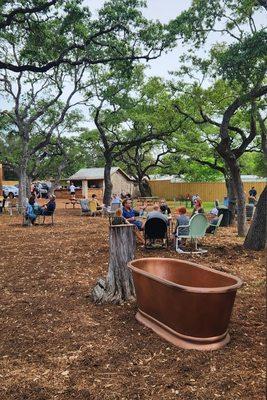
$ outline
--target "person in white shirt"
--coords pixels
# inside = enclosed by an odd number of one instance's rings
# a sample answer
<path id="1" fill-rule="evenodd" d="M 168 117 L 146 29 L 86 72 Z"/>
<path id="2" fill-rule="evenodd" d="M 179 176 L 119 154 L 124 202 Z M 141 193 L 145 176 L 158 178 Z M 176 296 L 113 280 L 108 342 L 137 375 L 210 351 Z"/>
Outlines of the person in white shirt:
<path id="1" fill-rule="evenodd" d="M 75 195 L 75 191 L 76 189 L 75 185 L 72 184 L 74 183 L 72 183 L 69 188 L 70 192 L 71 195 Z"/>

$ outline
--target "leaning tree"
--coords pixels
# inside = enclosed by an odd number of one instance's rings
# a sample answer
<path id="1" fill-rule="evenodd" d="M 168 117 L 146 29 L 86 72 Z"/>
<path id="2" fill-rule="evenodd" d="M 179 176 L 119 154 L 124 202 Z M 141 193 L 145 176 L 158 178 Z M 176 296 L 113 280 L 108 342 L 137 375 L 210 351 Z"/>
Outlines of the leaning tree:
<path id="1" fill-rule="evenodd" d="M 31 168 L 34 163 L 38 163 L 42 159 L 45 149 L 50 143 L 52 137 L 56 134 L 58 127 L 64 124 L 64 120 L 73 107 L 81 103 L 81 99 L 74 98 L 76 93 L 82 89 L 82 76 L 86 67 L 76 67 L 69 71 L 61 68 L 53 70 L 46 74 L 37 75 L 29 72 L 21 72 L 14 76 L 10 71 L 4 71 L 0 75 L 1 92 L 5 95 L 8 105 L 6 109 L 0 112 L 0 117 L 5 119 L 6 123 L 3 127 L 1 135 L 5 138 L 6 150 L 2 155 L 3 163 L 8 165 L 13 168 L 19 177 L 20 199 L 21 206 L 25 204 L 26 198 L 29 193 Z M 60 100 L 65 96 L 64 102 Z M 8 152 L 8 148 L 13 150 Z"/>
<path id="2" fill-rule="evenodd" d="M 193 2 L 191 7 L 176 19 L 175 23 L 179 25 L 185 42 L 195 44 L 197 48 L 204 43 L 211 32 L 223 33 L 231 38 L 231 42 L 212 46 L 207 59 L 199 59 L 195 54 L 183 57 L 184 67 L 179 70 L 192 78 L 197 70 L 198 76 L 193 79 L 192 90 L 195 103 L 195 113 L 191 114 L 186 105 L 182 106 L 178 101 L 175 105 L 177 112 L 189 118 L 198 126 L 213 126 L 216 135 L 215 146 L 217 152 L 227 165 L 236 191 L 238 214 L 238 233 L 241 237 L 246 235 L 245 195 L 240 174 L 239 159 L 256 138 L 258 129 L 256 116 L 261 102 L 267 92 L 267 88 L 265 84 L 266 64 L 266 32 L 262 26 L 256 27 L 255 14 L 260 7 L 260 3 L 231 0 L 225 4 L 216 0 L 212 0 L 204 9 L 201 2 Z M 236 117 L 242 112 L 246 113 L 250 126 L 246 126 Z M 229 88 L 225 93 L 218 91 L 218 86 L 219 82 Z M 202 85 L 205 78 L 209 79 L 204 90 Z M 199 72 L 204 76 L 201 82 L 199 79 Z M 212 82 L 214 89 L 208 89 Z M 210 139 L 214 141 L 212 135 Z"/>
<path id="3" fill-rule="evenodd" d="M 265 187 L 259 198 L 253 218 L 253 219 L 244 242 L 244 248 L 251 250 L 261 250 L 266 248 L 267 240 L 267 187 Z"/>

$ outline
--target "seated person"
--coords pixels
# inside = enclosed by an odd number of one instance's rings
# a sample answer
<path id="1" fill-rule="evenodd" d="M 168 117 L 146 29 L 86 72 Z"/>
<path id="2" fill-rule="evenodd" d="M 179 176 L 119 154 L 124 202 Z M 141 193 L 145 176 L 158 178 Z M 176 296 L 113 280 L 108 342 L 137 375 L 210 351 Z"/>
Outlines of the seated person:
<path id="1" fill-rule="evenodd" d="M 147 216 L 147 220 L 151 219 L 152 218 L 157 218 L 161 219 L 168 224 L 168 219 L 167 215 L 163 214 L 161 211 L 160 207 L 158 203 L 155 203 L 153 207 L 153 211 L 149 212 Z"/>
<path id="2" fill-rule="evenodd" d="M 128 221 L 123 215 L 123 212 L 121 208 L 120 208 L 115 211 L 115 216 L 112 220 L 112 225 L 113 225 L 132 224 L 133 222 L 132 221 Z M 134 225 L 135 225 L 134 233 L 143 245 L 145 242 L 141 232 L 139 230 L 135 223 Z M 139 222 L 141 221 L 137 221 L 135 222 Z"/>
<path id="3" fill-rule="evenodd" d="M 118 194 L 114 194 L 112 198 L 111 204 L 119 204 L 121 203 L 121 199 L 119 195 Z"/>
<path id="4" fill-rule="evenodd" d="M 161 199 L 160 202 L 160 210 L 163 214 L 170 215 L 171 213 L 171 211 L 167 204 L 165 199 Z"/>
<path id="5" fill-rule="evenodd" d="M 248 200 L 248 204 L 256 205 L 257 203 L 257 201 L 255 197 L 253 196 L 249 196 Z"/>
<path id="6" fill-rule="evenodd" d="M 82 212 L 89 212 L 89 201 L 84 195 L 83 197 L 80 201 L 81 208 Z"/>
<path id="7" fill-rule="evenodd" d="M 37 195 L 35 193 L 31 193 L 30 198 L 29 196 L 29 201 L 33 202 L 33 208 L 36 215 L 37 217 L 37 215 L 41 215 L 43 213 L 43 209 L 42 208 L 38 203 L 37 199 Z"/>
<path id="8" fill-rule="evenodd" d="M 127 199 L 124 199 L 122 204 L 123 206 L 123 216 L 126 220 L 132 224 L 133 224 L 139 229 L 137 230 L 141 230 L 143 229 L 142 222 L 138 220 L 136 220 L 136 213 L 134 209 L 132 207 L 132 202 L 131 200 L 126 198 Z"/>
<path id="9" fill-rule="evenodd" d="M 43 211 L 42 215 L 47 216 L 52 215 L 54 212 L 56 208 L 56 203 L 55 201 L 56 197 L 55 195 L 51 195 L 49 196 L 49 200 L 43 207 Z"/>
<path id="10" fill-rule="evenodd" d="M 178 208 L 178 216 L 176 219 L 176 225 L 175 230 L 173 233 L 174 236 L 184 235 L 188 235 L 189 233 L 189 227 L 184 227 L 185 225 L 189 225 L 190 220 L 188 216 L 186 215 L 187 211 L 185 207 L 184 208 L 183 206 Z M 183 252 L 183 246 L 185 246 L 186 242 L 186 238 L 183 238 L 179 239 L 179 241 L 178 246 L 181 252 L 182 250 Z"/>
<path id="11" fill-rule="evenodd" d="M 218 216 L 218 212 L 217 208 L 213 208 L 210 212 L 209 215 L 211 218 L 209 222 L 209 223 L 213 225 L 217 225 L 219 219 Z M 213 233 L 215 230 L 216 226 L 211 226 L 211 225 L 206 229 L 206 233 Z"/>
<path id="12" fill-rule="evenodd" d="M 112 220 L 112 225 L 120 225 L 130 223 L 123 217 L 122 213 L 122 209 L 120 208 L 118 208 L 115 213 L 115 215 Z"/>
<path id="13" fill-rule="evenodd" d="M 6 199 L 8 211 L 9 211 L 9 215 L 12 216 L 13 214 L 12 210 L 13 208 L 17 208 L 17 204 L 18 204 L 17 200 L 12 192 L 10 194 L 9 192 L 7 199 Z"/>
<path id="14" fill-rule="evenodd" d="M 200 198 L 197 198 L 195 201 L 195 202 L 193 210 L 191 217 L 196 214 L 200 213 L 204 213 L 204 210 L 202 206 L 202 202 Z"/>
<path id="15" fill-rule="evenodd" d="M 142 204 L 144 205 L 140 205 L 139 208 L 139 216 L 142 216 L 147 214 L 146 208 L 147 210 L 147 205 L 148 205 L 146 201 Z"/>
<path id="16" fill-rule="evenodd" d="M 92 195 L 92 200 L 96 202 L 97 206 L 97 210 L 102 210 L 102 207 L 99 203 L 97 199 L 97 195 L 95 194 Z"/>
<path id="17" fill-rule="evenodd" d="M 183 227 L 179 228 L 179 226 L 189 225 L 189 221 L 190 221 L 189 217 L 186 215 L 187 211 L 185 207 L 184 208 L 183 206 L 178 208 L 178 216 L 176 219 L 176 225 L 174 233 L 175 235 L 178 227 L 178 231 L 179 235 L 188 235 L 189 233 L 189 227 Z"/>
<path id="18" fill-rule="evenodd" d="M 29 199 L 28 203 L 26 208 L 25 215 L 26 220 L 30 220 L 33 226 L 35 223 L 35 219 L 36 221 L 37 216 L 35 212 L 34 207 L 35 200 L 33 196 L 32 195 Z"/>

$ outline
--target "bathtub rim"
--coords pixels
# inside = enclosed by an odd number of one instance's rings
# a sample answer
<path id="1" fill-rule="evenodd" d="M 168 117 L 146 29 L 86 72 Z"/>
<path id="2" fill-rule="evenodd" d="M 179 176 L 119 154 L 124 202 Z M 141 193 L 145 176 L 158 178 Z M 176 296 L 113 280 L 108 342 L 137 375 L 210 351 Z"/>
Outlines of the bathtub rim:
<path id="1" fill-rule="evenodd" d="M 167 286 L 176 288 L 186 292 L 190 292 L 202 294 L 215 293 L 227 293 L 225 292 L 235 291 L 243 285 L 242 279 L 231 274 L 216 270 L 193 262 L 181 259 L 157 257 L 145 257 L 130 261 L 128 264 L 128 268 L 137 273 L 159 282 Z M 178 262 L 182 262 L 188 265 L 208 271 L 217 274 L 230 278 L 236 281 L 236 283 L 232 285 L 228 286 L 222 286 L 214 288 L 203 287 L 187 286 L 176 283 L 157 276 L 134 266 L 135 262 L 140 261 L 145 261 L 147 260 L 152 261 L 166 260 Z"/>

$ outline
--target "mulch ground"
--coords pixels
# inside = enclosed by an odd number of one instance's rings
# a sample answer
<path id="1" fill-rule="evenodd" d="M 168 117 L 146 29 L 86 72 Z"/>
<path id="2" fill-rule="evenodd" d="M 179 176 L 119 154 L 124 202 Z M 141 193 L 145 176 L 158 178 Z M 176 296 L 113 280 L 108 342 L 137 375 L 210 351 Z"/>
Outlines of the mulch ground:
<path id="1" fill-rule="evenodd" d="M 236 237 L 235 229 L 222 228 L 216 237 L 206 238 L 203 243 L 209 252 L 201 256 L 180 255 L 171 250 L 146 251 L 139 246 L 135 256 L 160 256 L 190 259 L 219 270 L 236 274 L 244 280 L 244 285 L 238 292 L 230 326 L 231 342 L 222 350 L 205 352 L 182 350 L 167 343 L 135 320 L 136 304 L 96 306 L 90 302 L 88 295 L 98 277 L 106 275 L 108 263 L 108 221 L 100 218 L 80 217 L 80 211 L 59 209 L 56 214 L 54 226 L 21 227 L 21 217 L 0 216 L 0 274 L 1 292 L 0 315 L 1 319 L 0 332 L 1 365 L 0 378 L 0 400 L 66 400 L 117 399 L 121 400 L 148 399 L 211 400 L 219 398 L 224 400 L 251 399 L 260 400 L 265 398 L 264 327 L 265 272 L 262 252 L 247 252 L 242 247 L 242 240 Z"/>

